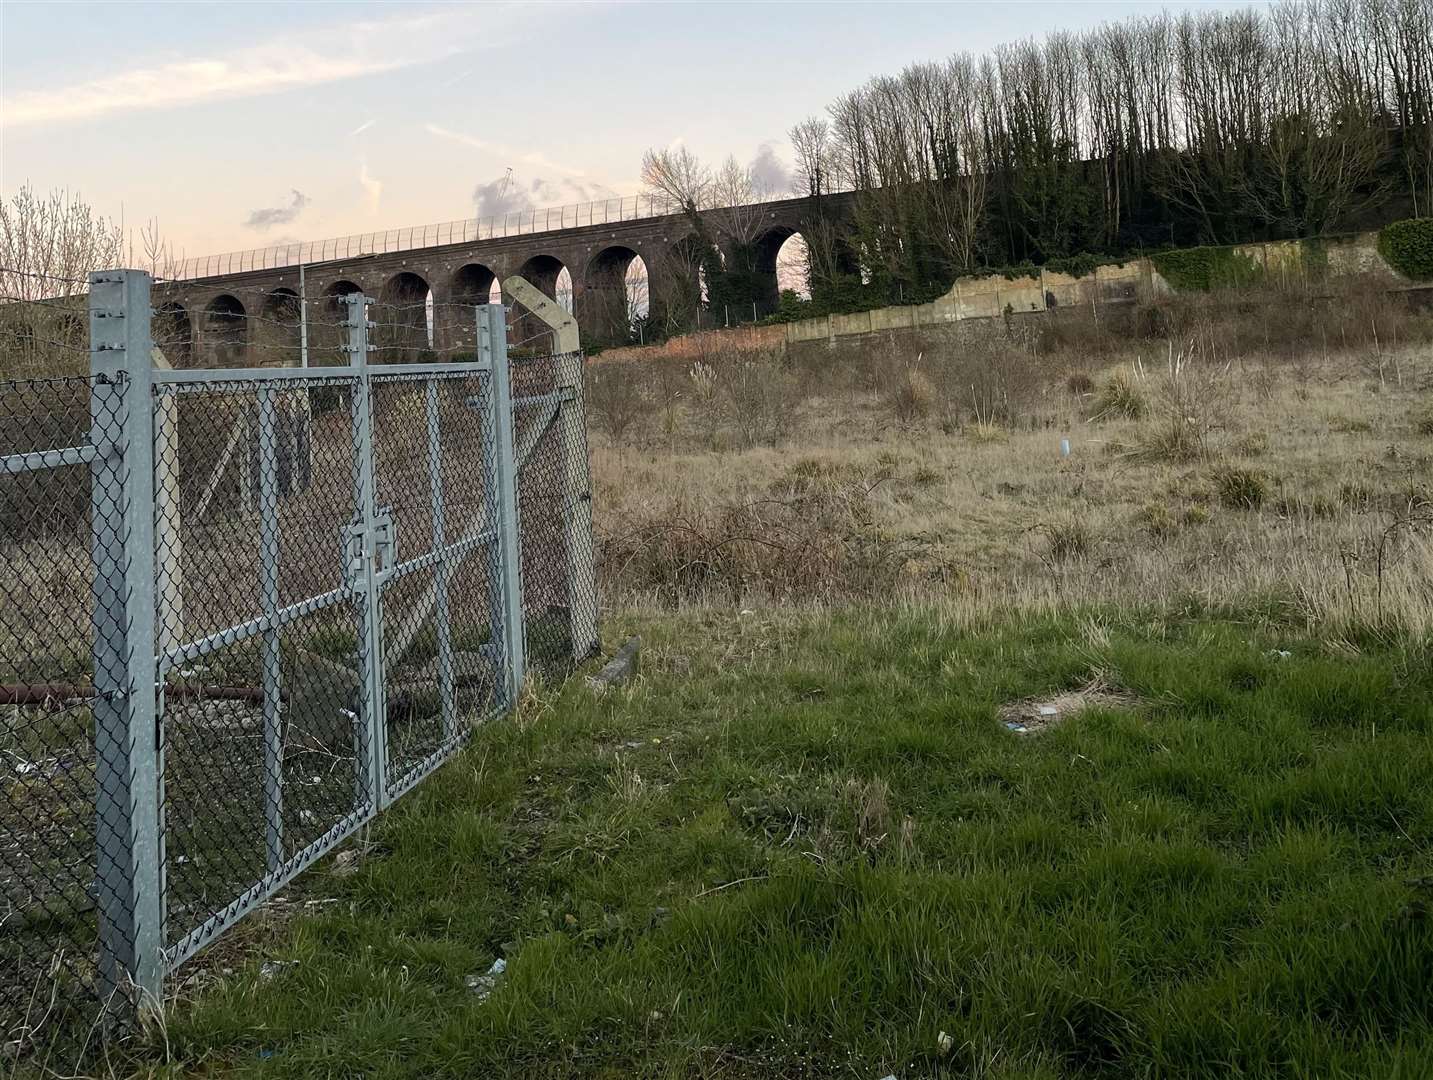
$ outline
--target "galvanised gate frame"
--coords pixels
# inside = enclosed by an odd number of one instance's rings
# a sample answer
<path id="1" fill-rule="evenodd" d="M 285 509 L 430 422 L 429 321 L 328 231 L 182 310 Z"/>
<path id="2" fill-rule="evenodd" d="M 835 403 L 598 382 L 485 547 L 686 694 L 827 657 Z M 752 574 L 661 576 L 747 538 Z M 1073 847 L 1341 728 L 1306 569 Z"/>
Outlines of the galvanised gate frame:
<path id="1" fill-rule="evenodd" d="M 346 297 L 349 364 L 341 367 L 165 370 L 151 364 L 149 277 L 138 271 L 91 275 L 92 413 L 93 654 L 97 805 L 98 990 L 156 1003 L 167 974 L 452 756 L 476 721 L 512 709 L 524 678 L 534 615 L 557 632 L 559 660 L 580 660 L 596 649 L 596 616 L 579 355 L 538 360 L 515 396 L 501 306 L 475 306 L 478 351 L 473 363 L 369 365 L 367 298 Z M 195 503 L 179 476 L 189 462 L 206 462 L 236 417 L 246 425 L 256 515 L 190 521 L 184 515 Z M 282 452 L 297 429 L 310 444 L 301 479 Z M 552 602 L 539 612 L 524 608 L 524 577 Z M 347 404 L 318 418 L 315 400 Z"/>

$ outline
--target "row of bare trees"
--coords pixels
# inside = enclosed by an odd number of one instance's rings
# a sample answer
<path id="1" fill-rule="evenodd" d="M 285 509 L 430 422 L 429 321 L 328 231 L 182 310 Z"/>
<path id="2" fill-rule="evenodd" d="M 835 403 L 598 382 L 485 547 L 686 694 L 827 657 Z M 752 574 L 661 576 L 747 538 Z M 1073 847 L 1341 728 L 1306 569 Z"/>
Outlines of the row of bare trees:
<path id="1" fill-rule="evenodd" d="M 698 308 L 749 310 L 767 300 L 768 285 L 761 271 L 758 245 L 764 225 L 760 202 L 778 193 L 766 189 L 752 169 L 730 156 L 717 168 L 704 163 L 684 145 L 648 151 L 643 157 L 641 176 L 647 193 L 668 198 L 688 220 L 689 237 L 664 255 L 665 263 L 648 268 L 652 275 L 651 315 L 656 333 L 667 334 L 696 326 Z"/>
<path id="2" fill-rule="evenodd" d="M 857 191 L 856 246 L 871 283 L 912 292 L 978 266 L 1050 261 L 1085 252 L 1123 252 L 1151 246 L 1311 236 L 1393 217 L 1433 215 L 1433 0 L 1302 0 L 1259 9 L 1129 18 L 1078 34 L 1062 32 L 1000 47 L 986 56 L 963 54 L 870 80 L 791 132 L 800 192 Z M 834 239 L 817 215 L 809 236 L 813 285 L 839 278 Z"/>
<path id="3" fill-rule="evenodd" d="M 136 235 L 101 214 L 75 193 L 59 190 L 43 194 L 24 184 L 11 197 L 0 202 L 0 377 L 67 374 L 88 369 L 86 304 L 87 276 L 91 271 L 127 266 L 147 269 L 156 277 L 169 276 L 182 260 L 163 237 L 157 221 L 147 222 Z"/>

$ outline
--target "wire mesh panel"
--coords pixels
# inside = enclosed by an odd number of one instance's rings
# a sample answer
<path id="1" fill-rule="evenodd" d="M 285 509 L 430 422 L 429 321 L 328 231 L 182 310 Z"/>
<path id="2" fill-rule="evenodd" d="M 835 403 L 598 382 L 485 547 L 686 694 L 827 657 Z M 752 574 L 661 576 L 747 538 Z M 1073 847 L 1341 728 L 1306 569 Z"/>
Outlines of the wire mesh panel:
<path id="1" fill-rule="evenodd" d="M 514 431 L 518 469 L 518 495 L 522 544 L 522 580 L 528 664 L 541 677 L 560 679 L 596 648 L 596 609 L 590 511 L 590 473 L 581 391 L 582 356 L 572 353 L 514 361 L 512 368 Z"/>
<path id="2" fill-rule="evenodd" d="M 116 492 L 91 484 L 91 412 L 113 460 L 123 461 L 124 386 L 107 383 L 97 389 L 91 376 L 0 382 L 0 684 L 0 897 L 0 1041 L 13 1050 L 48 1049 L 73 1031 L 75 1022 L 88 1022 L 101 983 L 97 939 L 99 910 L 116 902 L 109 883 L 97 879 L 99 830 L 117 796 L 97 779 L 94 711 L 100 689 L 123 678 L 119 665 L 107 664 L 97 675 L 92 654 L 92 619 L 109 620 L 116 609 L 115 582 L 95 578 L 91 542 L 91 499 L 112 500 Z"/>
<path id="3" fill-rule="evenodd" d="M 191 953 L 303 864 L 343 837 L 371 811 L 367 785 L 367 738 L 359 721 L 368 700 L 367 659 L 359 645 L 363 599 L 345 579 L 344 540 L 361 500 L 352 416 L 339 411 L 315 412 L 313 397 L 354 396 L 352 377 L 315 375 L 311 377 L 162 384 L 155 395 L 156 604 L 162 716 L 165 940 L 174 963 Z"/>
<path id="4" fill-rule="evenodd" d="M 389 798 L 407 789 L 464 739 L 472 724 L 503 707 L 503 655 L 493 598 L 496 531 L 490 506 L 495 486 L 489 449 L 488 378 L 469 365 L 417 375 L 399 372 L 372 375 L 373 440 L 378 508 L 386 546 L 379 595 L 382 625 L 386 779 Z"/>

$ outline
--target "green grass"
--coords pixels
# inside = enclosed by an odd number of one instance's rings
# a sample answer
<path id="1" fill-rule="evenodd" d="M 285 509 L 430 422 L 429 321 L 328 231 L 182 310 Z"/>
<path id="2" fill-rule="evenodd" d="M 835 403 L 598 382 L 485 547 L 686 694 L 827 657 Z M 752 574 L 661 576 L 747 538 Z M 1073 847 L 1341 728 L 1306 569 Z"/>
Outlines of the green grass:
<path id="1" fill-rule="evenodd" d="M 248 950 L 235 972 L 171 1014 L 165 1037 L 176 1072 L 291 1077 L 933 1077 L 1213 1076 L 1427 1077 L 1433 1056 L 1433 681 L 1426 647 L 1323 643 L 1230 620 L 1028 620 L 973 630 L 924 614 L 706 614 L 626 620 L 648 640 L 640 682 L 598 697 L 577 680 L 481 732 L 472 748 L 381 818 L 356 875 L 339 879 L 320 867 L 298 889 L 306 897 L 339 899 L 269 933 L 246 927 L 228 947 Z M 1082 685 L 1097 676 L 1133 698 L 1129 708 L 1087 711 L 1034 738 L 1007 732 L 996 713 L 1009 700 Z M 503 955 L 510 966 L 491 997 L 480 1001 L 463 983 Z M 269 981 L 258 974 L 265 958 L 297 962 Z"/>

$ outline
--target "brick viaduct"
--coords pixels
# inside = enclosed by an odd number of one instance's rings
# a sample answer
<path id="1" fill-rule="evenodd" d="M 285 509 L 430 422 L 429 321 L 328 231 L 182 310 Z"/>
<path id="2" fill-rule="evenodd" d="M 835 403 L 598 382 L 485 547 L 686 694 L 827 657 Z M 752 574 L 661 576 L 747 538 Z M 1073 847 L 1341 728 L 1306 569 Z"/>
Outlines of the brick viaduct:
<path id="1" fill-rule="evenodd" d="M 682 214 L 340 259 L 306 265 L 304 287 L 308 311 L 310 364 L 341 363 L 342 296 L 358 290 L 374 298 L 372 340 L 388 360 L 413 360 L 425 355 L 462 353 L 473 348 L 472 306 L 486 301 L 495 282 L 519 273 L 552 297 L 562 268 L 570 274 L 574 309 L 585 344 L 626 341 L 628 321 L 625 274 L 637 256 L 647 268 L 650 302 L 654 313 L 678 294 L 694 302 L 700 288 L 692 258 L 682 256 L 693 230 Z M 289 266 L 156 285 L 154 337 L 177 366 L 229 367 L 298 364 L 299 335 L 299 269 Z M 757 270 L 769 284 L 764 308 L 771 311 L 777 298 L 776 259 L 781 245 L 801 228 L 811 200 L 788 199 L 739 208 L 755 241 Z M 522 345 L 539 334 L 531 318 L 513 325 L 513 345 Z M 839 217 L 849 213 L 850 195 L 828 196 L 822 212 Z"/>

